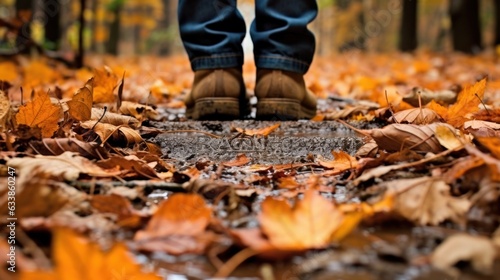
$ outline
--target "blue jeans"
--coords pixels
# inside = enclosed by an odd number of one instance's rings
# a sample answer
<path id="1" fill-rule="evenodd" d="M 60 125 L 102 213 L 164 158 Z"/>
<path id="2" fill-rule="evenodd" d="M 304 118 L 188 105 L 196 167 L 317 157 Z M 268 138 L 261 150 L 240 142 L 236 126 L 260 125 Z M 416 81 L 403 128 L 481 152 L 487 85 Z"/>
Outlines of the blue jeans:
<path id="1" fill-rule="evenodd" d="M 307 72 L 313 57 L 315 48 L 315 39 L 313 34 L 308 30 L 307 25 L 317 16 L 317 5 L 316 0 L 255 0 L 256 17 L 251 26 L 250 32 L 254 47 L 254 57 L 257 68 L 278 69 L 301 73 Z M 193 70 L 239 67 L 243 65 L 243 52 L 241 44 L 244 38 L 246 31 L 245 23 L 236 6 L 236 0 L 179 0 L 178 14 L 180 33 L 184 46 L 188 54 Z"/>

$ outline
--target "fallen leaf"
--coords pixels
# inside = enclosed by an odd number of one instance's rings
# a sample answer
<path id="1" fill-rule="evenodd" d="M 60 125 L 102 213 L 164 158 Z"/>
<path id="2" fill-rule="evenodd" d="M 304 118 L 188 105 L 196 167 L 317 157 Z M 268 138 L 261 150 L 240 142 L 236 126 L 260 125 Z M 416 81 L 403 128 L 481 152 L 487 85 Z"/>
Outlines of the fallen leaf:
<path id="1" fill-rule="evenodd" d="M 395 180 L 384 184 L 387 189 L 396 193 L 394 209 L 404 217 L 420 225 L 436 225 L 448 219 L 458 223 L 463 223 L 465 220 L 465 215 L 471 205 L 470 201 L 464 198 L 459 198 L 451 196 L 450 191 L 450 187 L 444 181 L 429 177 L 419 177 L 421 178 Z"/>
<path id="2" fill-rule="evenodd" d="M 58 128 L 59 128 L 58 123 L 60 117 L 61 107 L 56 105 L 52 104 L 48 93 L 41 91 L 33 100 L 24 105 L 20 107 L 19 111 L 16 116 L 16 120 L 18 124 L 24 124 L 32 128 L 41 128 L 42 137 L 46 138 L 51 137 Z"/>
<path id="3" fill-rule="evenodd" d="M 93 99 L 95 103 L 110 103 L 114 102 L 115 97 L 113 92 L 116 87 L 118 83 L 118 78 L 112 71 L 112 70 L 107 67 L 104 67 L 101 69 L 98 68 L 94 69 L 94 80 Z"/>
<path id="4" fill-rule="evenodd" d="M 453 91 L 449 90 L 434 91 L 424 88 L 419 87 L 415 87 L 405 96 L 403 97 L 403 101 L 408 103 L 415 107 L 419 107 L 419 99 L 420 97 L 422 106 L 433 101 L 440 104 L 453 104 L 457 99 L 457 93 Z"/>
<path id="5" fill-rule="evenodd" d="M 251 160 L 244 154 L 238 154 L 235 159 L 227 162 L 221 163 L 225 166 L 230 167 L 235 167 L 242 166 L 250 162 Z"/>
<path id="6" fill-rule="evenodd" d="M 269 197 L 264 200 L 262 204 L 262 211 L 258 218 L 263 232 L 265 233 L 272 245 L 278 249 L 285 250 L 302 250 L 314 248 L 321 248 L 326 246 L 331 242 L 330 238 L 333 232 L 342 224 L 343 216 L 342 212 L 337 209 L 332 202 L 325 199 L 316 190 L 306 190 L 303 200 L 297 201 L 294 207 L 290 206 L 286 201 Z"/>
<path id="7" fill-rule="evenodd" d="M 488 238 L 480 236 L 474 236 L 463 233 L 459 233 L 449 237 L 435 249 L 430 258 L 432 265 L 447 272 L 456 277 L 460 274 L 458 269 L 453 266 L 460 261 L 469 261 L 475 271 L 482 274 L 491 275 L 493 271 L 493 266 L 497 253 L 493 242 Z"/>
<path id="8" fill-rule="evenodd" d="M 170 235 L 177 235 L 194 236 L 204 232 L 211 219 L 212 211 L 205 203 L 202 197 L 196 194 L 187 194 L 177 193 L 161 203 L 144 230 L 137 232 L 134 238 L 135 241 L 163 237 Z"/>
<path id="9" fill-rule="evenodd" d="M 91 197 L 90 203 L 93 208 L 100 212 L 105 213 L 110 213 L 116 215 L 118 225 L 126 227 L 130 227 L 134 228 L 140 225 L 142 217 L 137 210 L 134 209 L 130 201 L 122 196 L 114 194 L 109 195 L 95 195 Z"/>
<path id="10" fill-rule="evenodd" d="M 267 136 L 278 128 L 280 127 L 280 123 L 276 123 L 276 124 L 266 127 L 258 129 L 245 129 L 236 127 L 235 130 L 245 135 L 250 136 Z"/>
<path id="11" fill-rule="evenodd" d="M 60 228 L 54 231 L 53 236 L 52 255 L 53 253 L 55 267 L 49 271 L 40 269 L 32 271 L 22 271 L 19 280 L 30 280 L 34 279 L 45 280 L 67 280 L 65 279 L 80 280 L 109 279 L 124 280 L 129 279 L 160 280 L 162 278 L 151 272 L 144 272 L 140 265 L 135 262 L 132 255 L 123 243 L 116 243 L 109 251 L 105 252 L 101 250 L 98 244 L 92 242 L 68 229 Z"/>
<path id="12" fill-rule="evenodd" d="M 8 122 L 10 118 L 11 108 L 11 104 L 8 95 L 5 91 L 1 90 L 0 91 L 0 132 L 2 132 L 6 129 L 6 125 Z"/>
<path id="13" fill-rule="evenodd" d="M 397 112 L 388 120 L 395 123 L 406 123 L 419 125 L 423 125 L 441 121 L 442 119 L 435 111 L 427 108 L 412 108 L 414 109 L 409 109 Z"/>
<path id="14" fill-rule="evenodd" d="M 7 161 L 8 165 L 16 168 L 20 175 L 20 182 L 22 179 L 29 180 L 33 174 L 35 174 L 37 170 L 43 170 L 43 173 L 69 181 L 75 180 L 82 174 L 98 177 L 109 177 L 117 175 L 117 173 L 106 172 L 87 159 L 70 152 L 65 152 L 57 156 L 45 156 L 37 155 L 33 158 L 26 157 L 24 158 L 14 158 Z"/>
<path id="15" fill-rule="evenodd" d="M 149 252 L 165 252 L 171 255 L 196 254 L 201 254 L 205 253 L 211 244 L 215 241 L 217 236 L 211 232 L 204 232 L 197 235 L 176 235 L 160 236 L 148 239 L 135 241 L 132 245 L 132 247 L 138 250 Z"/>
<path id="16" fill-rule="evenodd" d="M 92 108 L 91 119 L 95 121 L 100 120 L 101 123 L 106 123 L 111 124 L 117 126 L 121 125 L 125 125 L 130 127 L 133 128 L 137 128 L 140 124 L 140 123 L 136 118 L 106 111 L 105 113 L 104 109 L 98 108 Z"/>
<path id="17" fill-rule="evenodd" d="M 500 124 L 498 123 L 480 120 L 472 120 L 464 123 L 464 129 L 471 129 L 476 130 L 482 128 L 489 128 L 495 130 L 500 130 Z"/>
<path id="18" fill-rule="evenodd" d="M 91 120 L 80 123 L 80 127 L 87 129 L 93 129 L 100 138 L 104 143 L 110 139 L 116 143 L 122 143 L 126 146 L 130 144 L 140 143 L 144 141 L 140 135 L 137 131 L 131 128 L 124 126 L 116 126 L 112 124 L 100 122 L 96 124 L 96 121 Z"/>
<path id="19" fill-rule="evenodd" d="M 72 98 L 72 100 L 68 101 L 67 104 L 69 108 L 69 113 L 72 118 L 79 121 L 85 121 L 90 119 L 92 110 L 93 98 L 92 94 L 93 90 L 93 78 L 90 78 L 83 87 L 78 90 Z"/>
<path id="20" fill-rule="evenodd" d="M 435 129 L 435 136 L 441 145 L 449 150 L 454 150 L 460 148 L 464 146 L 464 142 L 456 135 L 456 131 L 453 127 L 441 125 L 438 125 Z"/>
<path id="21" fill-rule="evenodd" d="M 100 147 L 98 143 L 94 142 L 86 142 L 73 138 L 45 138 L 40 141 L 31 141 L 27 144 L 33 151 L 31 152 L 35 154 L 48 155 L 59 155 L 65 152 L 71 152 L 76 153 L 86 158 L 93 159 L 104 159 L 109 157 L 107 150 L 102 147 Z"/>
<path id="22" fill-rule="evenodd" d="M 95 164 L 105 169 L 112 169 L 125 170 L 132 173 L 135 173 L 143 177 L 150 179 L 154 178 L 158 178 L 156 171 L 148 165 L 145 161 L 141 160 L 136 157 L 125 157 L 114 155 L 109 158 L 104 160 L 99 161 Z"/>
<path id="23" fill-rule="evenodd" d="M 480 144 L 485 147 L 492 153 L 495 158 L 500 159 L 500 138 L 496 137 L 476 137 L 476 140 L 479 141 Z"/>
<path id="24" fill-rule="evenodd" d="M 484 78 L 473 85 L 464 88 L 458 95 L 457 102 L 448 108 L 445 119 L 448 123 L 458 128 L 463 126 L 463 125 L 468 119 L 470 114 L 474 113 L 479 111 L 479 105 L 484 96 L 486 85 L 487 78 Z"/>
<path id="25" fill-rule="evenodd" d="M 358 164 L 357 160 L 344 151 L 333 151 L 331 152 L 334 158 L 333 160 L 318 160 L 318 163 L 323 167 L 331 169 L 335 169 L 341 172 L 344 171 L 351 169 L 357 168 Z"/>
<path id="26" fill-rule="evenodd" d="M 23 68 L 24 76 L 23 83 L 25 88 L 33 88 L 40 85 L 45 84 L 52 83 L 56 81 L 59 77 L 59 73 L 52 68 L 47 65 L 44 61 L 40 60 L 33 60 L 30 64 Z"/>
<path id="27" fill-rule="evenodd" d="M 10 83 L 12 83 L 16 81 L 19 77 L 18 69 L 14 63 L 10 61 L 4 61 L 0 62 L 0 73 L 2 73 L 1 79 L 6 81 Z M 2 90 L 6 90 L 4 89 L 2 88 Z"/>
<path id="28" fill-rule="evenodd" d="M 391 124 L 379 129 L 373 129 L 369 131 L 369 135 L 374 139 L 379 147 L 380 148 L 389 152 L 394 152 L 403 149 L 410 149 L 416 151 L 437 153 L 444 150 L 435 136 L 434 137 L 435 131 L 438 126 L 450 126 L 442 123 L 435 123 L 421 126 L 410 124 Z"/>
<path id="29" fill-rule="evenodd" d="M 123 114 L 132 116 L 139 120 L 146 119 L 158 120 L 161 118 L 159 114 L 153 107 L 141 104 L 128 101 L 122 101 L 120 106 L 119 108 L 119 112 Z"/>

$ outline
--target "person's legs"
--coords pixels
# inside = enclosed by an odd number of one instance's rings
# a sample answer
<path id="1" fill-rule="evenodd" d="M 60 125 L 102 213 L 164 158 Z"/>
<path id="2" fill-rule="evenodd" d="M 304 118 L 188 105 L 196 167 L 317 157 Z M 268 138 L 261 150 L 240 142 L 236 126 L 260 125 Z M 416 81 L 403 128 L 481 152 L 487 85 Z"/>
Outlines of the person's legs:
<path id="1" fill-rule="evenodd" d="M 243 18 L 236 8 L 236 0 L 179 0 L 178 13 L 179 26 L 181 38 L 191 63 L 195 76 L 192 89 L 186 100 L 186 115 L 190 118 L 198 119 L 217 118 L 236 118 L 244 114 L 243 110 L 246 106 L 244 101 L 245 89 L 242 77 L 243 52 L 241 44 L 245 35 L 246 28 Z"/>
<path id="2" fill-rule="evenodd" d="M 305 86 L 303 75 L 308 70 L 314 54 L 315 46 L 314 35 L 308 30 L 307 25 L 317 16 L 317 5 L 315 0 L 256 0 L 256 17 L 251 26 L 250 32 L 254 45 L 254 53 L 257 69 L 257 79 L 255 93 L 259 101 L 257 105 L 257 118 L 286 118 L 290 119 L 311 118 L 316 114 L 316 100 L 312 93 L 308 92 Z"/>

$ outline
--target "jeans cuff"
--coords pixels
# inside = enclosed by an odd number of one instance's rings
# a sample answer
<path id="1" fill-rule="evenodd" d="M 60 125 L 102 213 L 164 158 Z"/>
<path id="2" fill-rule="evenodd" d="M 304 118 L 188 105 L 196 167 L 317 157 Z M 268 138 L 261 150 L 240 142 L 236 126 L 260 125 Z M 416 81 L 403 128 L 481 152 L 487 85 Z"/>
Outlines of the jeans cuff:
<path id="1" fill-rule="evenodd" d="M 214 54 L 209 56 L 197 57 L 191 60 L 191 66 L 194 71 L 207 69 L 228 68 L 242 67 L 243 63 L 243 55 L 235 53 L 224 53 L 222 54 Z"/>
<path id="2" fill-rule="evenodd" d="M 301 74 L 305 74 L 308 70 L 310 66 L 310 63 L 297 59 L 279 55 L 260 55 L 255 57 L 255 63 L 257 68 L 274 69 L 289 71 L 294 72 Z"/>

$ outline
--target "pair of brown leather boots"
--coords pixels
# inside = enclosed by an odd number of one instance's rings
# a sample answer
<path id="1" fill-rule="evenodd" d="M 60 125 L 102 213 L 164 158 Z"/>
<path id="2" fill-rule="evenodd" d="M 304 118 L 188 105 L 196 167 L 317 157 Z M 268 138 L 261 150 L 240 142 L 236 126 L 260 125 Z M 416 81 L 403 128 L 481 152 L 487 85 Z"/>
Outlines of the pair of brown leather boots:
<path id="1" fill-rule="evenodd" d="M 250 108 L 241 69 L 232 68 L 225 69 L 196 70 L 192 90 L 185 99 L 187 117 L 198 120 L 205 119 L 235 119 L 242 118 L 250 113 Z M 255 90 L 255 94 L 258 100 L 256 115 L 256 119 L 286 120 L 309 119 L 315 116 L 317 103 L 314 95 L 306 88 L 302 74 L 282 70 L 258 69 Z"/>

